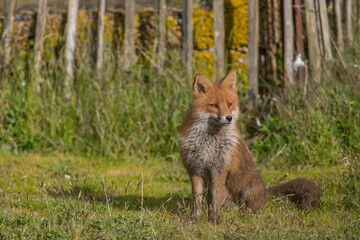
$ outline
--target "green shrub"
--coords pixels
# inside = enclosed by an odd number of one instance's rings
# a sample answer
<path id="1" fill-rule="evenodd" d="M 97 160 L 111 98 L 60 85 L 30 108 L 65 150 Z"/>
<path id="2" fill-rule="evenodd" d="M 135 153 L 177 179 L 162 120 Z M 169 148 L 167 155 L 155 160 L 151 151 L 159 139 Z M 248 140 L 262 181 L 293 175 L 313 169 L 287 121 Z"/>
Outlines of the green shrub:
<path id="1" fill-rule="evenodd" d="M 355 78 L 348 78 L 346 82 L 340 81 L 334 76 L 331 77 L 324 78 L 321 84 L 310 83 L 308 86 L 307 94 L 303 94 L 300 89 L 295 89 L 286 95 L 278 95 L 269 101 L 271 102 L 263 112 L 270 112 L 270 107 L 272 112 L 269 116 L 264 118 L 257 116 L 261 126 L 256 126 L 258 135 L 258 139 L 252 143 L 250 147 L 258 161 L 264 163 L 268 163 L 272 157 L 276 155 L 272 162 L 276 167 L 281 167 L 285 165 L 318 165 L 322 166 L 330 164 L 341 164 L 342 152 L 351 150 L 360 151 L 360 93 L 353 88 L 359 81 Z"/>

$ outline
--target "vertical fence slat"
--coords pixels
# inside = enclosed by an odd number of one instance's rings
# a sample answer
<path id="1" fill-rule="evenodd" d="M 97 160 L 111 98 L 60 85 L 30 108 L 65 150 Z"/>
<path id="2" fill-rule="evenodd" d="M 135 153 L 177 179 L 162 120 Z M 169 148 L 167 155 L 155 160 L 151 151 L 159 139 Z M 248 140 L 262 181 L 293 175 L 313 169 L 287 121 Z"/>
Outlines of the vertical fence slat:
<path id="1" fill-rule="evenodd" d="M 68 13 L 67 18 L 66 37 L 65 50 L 66 72 L 66 76 L 64 84 L 64 91 L 65 99 L 70 99 L 71 90 L 71 86 L 74 75 L 73 72 L 73 63 L 76 44 L 76 30 L 77 22 L 78 8 L 79 4 L 78 0 L 69 0 L 68 3 Z"/>
<path id="2" fill-rule="evenodd" d="M 191 0 L 183 0 L 183 40 L 182 44 L 183 50 L 183 63 L 185 67 L 186 75 L 186 76 L 189 80 L 191 77 L 192 69 L 193 37 L 193 1 Z"/>
<path id="3" fill-rule="evenodd" d="M 324 57 L 324 51 L 323 42 L 322 33 L 321 22 L 320 17 L 319 4 L 318 0 L 314 0 L 315 10 L 316 23 L 317 29 L 318 39 L 319 49 L 320 55 L 323 60 Z"/>
<path id="4" fill-rule="evenodd" d="M 3 69 L 9 62 L 9 60 L 11 49 L 10 45 L 12 36 L 13 21 L 13 17 L 15 8 L 15 0 L 5 0 L 5 18 L 3 24 L 1 37 L 3 50 L 3 54 L 1 64 Z"/>
<path id="5" fill-rule="evenodd" d="M 134 30 L 135 8 L 135 0 L 126 0 L 125 3 L 125 34 L 124 55 L 124 69 L 127 70 L 132 66 L 134 62 L 135 52 L 135 45 Z"/>
<path id="6" fill-rule="evenodd" d="M 293 73 L 293 49 L 294 30 L 293 23 L 293 11 L 292 0 L 287 0 L 285 1 L 284 2 L 283 8 L 284 24 L 284 83 L 286 89 L 294 84 Z"/>
<path id="7" fill-rule="evenodd" d="M 303 30 L 303 23 L 301 9 L 301 0 L 294 0 L 294 11 L 295 31 L 295 37 L 296 55 L 302 54 L 300 60 L 303 60 L 305 57 L 304 51 Z M 305 78 L 305 70 L 303 66 L 299 66 L 297 70 L 297 79 L 299 82 L 303 82 Z"/>
<path id="8" fill-rule="evenodd" d="M 259 4 L 258 0 L 248 0 L 248 25 L 249 23 L 248 32 L 249 36 L 248 37 L 248 80 L 249 110 L 256 110 L 256 99 L 258 95 L 258 57 L 259 53 L 258 49 L 259 45 Z"/>
<path id="9" fill-rule="evenodd" d="M 158 60 L 157 64 L 159 73 L 162 73 L 164 61 L 165 60 L 166 44 L 166 0 L 158 0 L 158 7 L 159 23 L 158 21 L 159 26 L 158 30 L 159 36 L 158 56 Z"/>
<path id="10" fill-rule="evenodd" d="M 356 9 L 355 13 L 356 12 L 354 17 L 355 21 L 354 23 L 355 25 L 355 30 L 357 34 L 359 33 L 360 29 L 360 1 L 355 1 L 355 11 Z"/>
<path id="11" fill-rule="evenodd" d="M 305 0 L 305 4 L 306 10 L 305 14 L 306 16 L 306 26 L 307 38 L 308 52 L 311 78 L 316 82 L 320 81 L 320 56 L 318 39 L 317 28 L 315 12 L 314 4 L 314 0 Z"/>
<path id="12" fill-rule="evenodd" d="M 224 1 L 222 0 L 215 0 L 217 1 L 213 1 L 214 19 L 214 51 L 215 73 L 215 77 L 216 81 L 220 80 L 223 76 L 224 75 L 225 53 L 225 40 L 224 31 L 225 27 L 224 20 Z"/>
<path id="13" fill-rule="evenodd" d="M 348 49 L 351 45 L 353 41 L 352 26 L 352 10 L 353 12 L 352 6 L 353 8 L 352 0 L 346 0 L 346 8 L 345 6 L 346 14 L 346 19 L 345 23 L 346 27 L 346 41 L 347 47 Z"/>
<path id="14" fill-rule="evenodd" d="M 321 25 L 322 35 L 324 50 L 324 56 L 326 61 L 328 61 L 332 59 L 331 45 L 330 42 L 329 28 L 327 11 L 326 6 L 326 2 L 322 0 L 318 0 L 319 6 L 320 15 Z"/>
<path id="15" fill-rule="evenodd" d="M 267 11 L 268 11 L 267 16 L 268 14 L 268 24 L 269 30 L 267 35 L 267 40 L 270 44 L 269 48 L 270 50 L 270 55 L 268 60 L 270 65 L 271 65 L 271 69 L 272 79 L 278 79 L 278 64 L 276 60 L 276 54 L 278 51 L 278 45 L 281 41 L 282 36 L 281 17 L 281 2 L 277 0 L 267 0 L 267 6 L 272 6 L 272 8 L 269 7 Z M 265 75 L 262 76 L 266 76 L 266 68 L 265 70 Z M 260 16 L 259 17 L 261 20 Z"/>
<path id="16" fill-rule="evenodd" d="M 36 79 L 36 87 L 38 92 L 40 92 L 40 81 L 41 75 L 40 77 L 41 58 L 42 54 L 43 38 L 45 27 L 46 22 L 47 6 L 47 0 L 39 0 L 38 11 L 37 10 L 36 21 L 35 37 L 34 44 L 34 56 L 35 66 L 34 64 Z"/>
<path id="17" fill-rule="evenodd" d="M 105 0 L 98 0 L 98 11 L 97 28 L 97 32 L 96 51 L 96 69 L 99 75 L 101 73 L 103 66 L 103 55 L 104 35 L 104 25 L 105 5 Z"/>
<path id="18" fill-rule="evenodd" d="M 334 9 L 336 32 L 336 43 L 339 50 L 342 54 L 344 48 L 344 44 L 343 37 L 342 29 L 341 8 L 341 0 L 334 0 Z"/>

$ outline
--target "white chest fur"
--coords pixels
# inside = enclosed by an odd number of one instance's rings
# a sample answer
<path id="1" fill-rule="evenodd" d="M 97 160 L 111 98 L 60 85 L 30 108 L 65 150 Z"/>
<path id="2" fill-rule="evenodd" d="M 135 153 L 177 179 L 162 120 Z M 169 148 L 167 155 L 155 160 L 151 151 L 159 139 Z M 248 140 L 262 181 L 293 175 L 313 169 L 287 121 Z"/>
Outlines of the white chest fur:
<path id="1" fill-rule="evenodd" d="M 206 120 L 200 117 L 194 124 L 188 134 L 180 139 L 180 147 L 182 150 L 182 155 L 184 162 L 191 170 L 200 175 L 202 175 L 208 172 L 217 173 L 223 169 L 229 161 L 231 149 L 238 141 L 237 133 L 235 130 L 235 123 L 224 126 L 214 126 Z"/>

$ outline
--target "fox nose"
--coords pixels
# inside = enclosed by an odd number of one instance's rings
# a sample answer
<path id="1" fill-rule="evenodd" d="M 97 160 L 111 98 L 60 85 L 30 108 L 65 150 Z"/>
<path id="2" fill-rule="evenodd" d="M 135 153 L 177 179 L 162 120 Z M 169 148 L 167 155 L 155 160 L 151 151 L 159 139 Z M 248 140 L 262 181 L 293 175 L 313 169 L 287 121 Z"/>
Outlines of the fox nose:
<path id="1" fill-rule="evenodd" d="M 232 116 L 226 116 L 226 120 L 230 123 L 232 120 L 233 119 Z"/>

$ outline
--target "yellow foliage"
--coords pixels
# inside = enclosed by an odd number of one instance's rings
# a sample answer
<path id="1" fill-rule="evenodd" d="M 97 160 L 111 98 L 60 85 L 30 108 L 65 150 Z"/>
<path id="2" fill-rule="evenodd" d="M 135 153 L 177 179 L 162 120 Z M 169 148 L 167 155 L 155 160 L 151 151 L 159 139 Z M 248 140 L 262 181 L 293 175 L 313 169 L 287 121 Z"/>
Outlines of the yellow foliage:
<path id="1" fill-rule="evenodd" d="M 89 27 L 95 27 L 96 29 L 97 24 L 97 20 L 93 18 L 93 15 L 86 11 L 79 11 L 77 21 L 77 30 L 76 32 L 78 40 L 83 44 L 88 36 Z M 107 14 L 105 14 L 104 17 L 104 42 L 109 44 L 112 40 L 113 28 L 113 18 Z"/>
<path id="2" fill-rule="evenodd" d="M 138 32 L 138 26 L 140 22 L 140 14 L 138 13 L 137 12 L 134 16 L 134 20 L 135 22 L 134 26 L 134 30 L 135 36 Z"/>
<path id="3" fill-rule="evenodd" d="M 230 6 L 228 7 L 236 8 L 243 7 L 243 6 L 248 4 L 248 0 L 225 0 L 224 2 L 225 6 Z"/>
<path id="4" fill-rule="evenodd" d="M 136 39 L 135 44 L 137 45 L 141 45 L 141 41 L 139 37 L 138 38 L 139 33 L 138 35 L 139 30 L 138 32 L 138 28 L 140 21 L 140 17 L 139 13 L 136 13 L 134 17 L 135 22 L 134 27 L 134 34 L 136 37 Z M 125 42 L 125 39 L 124 40 Z"/>
<path id="5" fill-rule="evenodd" d="M 237 49 L 240 47 L 247 45 L 248 38 L 248 34 L 247 3 L 248 0 L 225 0 L 225 7 L 226 8 L 225 15 L 225 29 L 226 49 Z M 213 10 L 208 10 L 198 9 L 193 11 L 194 36 L 195 48 L 197 50 L 205 50 L 212 49 L 214 45 L 214 41 L 213 39 L 214 35 L 213 14 Z"/>
<path id="6" fill-rule="evenodd" d="M 85 11 L 80 11 L 78 12 L 77 23 L 77 28 L 76 33 L 77 37 L 81 43 L 84 43 L 86 36 L 86 30 L 85 32 L 82 28 L 85 26 L 89 25 L 89 23 L 93 21 L 92 20 Z"/>
<path id="7" fill-rule="evenodd" d="M 113 30 L 114 22 L 113 24 L 114 19 L 107 14 L 105 14 L 104 17 L 104 42 L 108 44 L 110 44 L 112 42 L 112 38 Z"/>
<path id="8" fill-rule="evenodd" d="M 246 74 L 247 70 L 246 53 L 243 48 L 247 46 L 248 34 L 247 5 L 248 0 L 225 0 L 225 30 L 226 48 L 228 51 L 228 63 L 230 68 L 235 68 L 242 78 L 241 85 L 245 90 L 247 87 L 247 81 Z M 213 14 L 212 10 L 196 9 L 193 13 L 194 35 L 195 48 L 194 53 L 196 70 L 203 73 L 211 78 L 214 70 L 214 57 L 211 51 L 214 47 L 214 43 L 213 39 L 214 35 Z"/>
<path id="9" fill-rule="evenodd" d="M 248 6 L 247 4 L 247 0 L 228 0 L 224 2 L 226 2 L 225 25 L 225 31 L 227 42 L 227 48 L 232 49 L 237 49 L 240 47 L 247 45 L 248 39 L 248 26 L 247 10 Z"/>
<path id="10" fill-rule="evenodd" d="M 166 18 L 167 37 L 167 43 L 169 47 L 176 48 L 181 47 L 182 41 L 182 37 L 181 26 L 178 22 L 178 17 L 172 12 L 168 12 L 167 19 Z"/>
<path id="11" fill-rule="evenodd" d="M 193 21 L 194 27 L 193 25 L 194 36 L 195 48 L 198 50 L 205 50 L 213 48 L 214 42 L 213 37 L 214 39 L 213 11 L 208 10 L 198 9 L 193 11 Z"/>
<path id="12" fill-rule="evenodd" d="M 177 21 L 177 19 L 170 15 L 170 16 L 167 17 L 166 22 L 166 27 L 168 30 L 169 31 L 175 30 L 178 24 Z"/>
<path id="13" fill-rule="evenodd" d="M 196 51 L 195 49 L 194 53 L 195 61 L 195 68 L 197 72 L 200 72 L 207 76 L 210 80 L 212 78 L 214 71 L 214 57 L 212 52 L 210 51 Z"/>
<path id="14" fill-rule="evenodd" d="M 230 67 L 235 69 L 236 70 L 239 77 L 240 80 L 241 78 L 241 84 L 243 89 L 246 90 L 248 86 L 247 69 L 247 62 L 246 53 L 240 51 L 230 50 L 228 53 L 228 60 L 230 64 Z"/>

